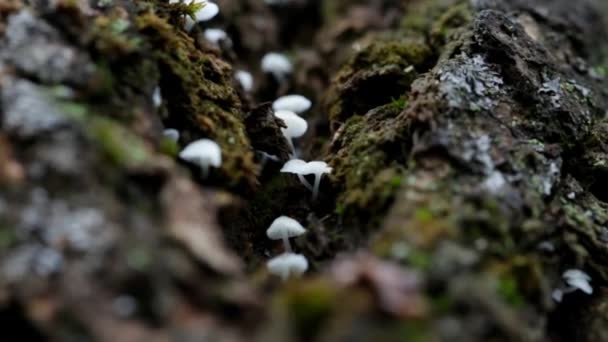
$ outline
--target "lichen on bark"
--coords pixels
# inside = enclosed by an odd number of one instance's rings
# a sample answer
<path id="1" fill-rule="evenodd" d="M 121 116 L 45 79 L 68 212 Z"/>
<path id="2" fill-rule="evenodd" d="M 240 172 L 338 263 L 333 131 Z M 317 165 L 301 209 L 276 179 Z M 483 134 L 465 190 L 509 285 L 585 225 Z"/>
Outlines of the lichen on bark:
<path id="1" fill-rule="evenodd" d="M 249 341 L 373 341 L 411 340 L 516 341 L 603 340 L 605 336 L 608 223 L 608 161 L 606 4 L 599 0 L 478 0 L 358 1 L 294 2 L 294 8 L 218 0 L 224 12 L 212 24 L 227 27 L 235 46 L 205 42 L 202 23 L 189 33 L 182 30 L 185 15 L 192 15 L 199 5 L 152 0 L 14 2 L 0 3 L 0 318 L 15 326 L 23 339 L 126 340 L 130 339 Z M 323 180 L 321 196 L 316 202 L 294 176 L 278 172 L 288 153 L 281 122 L 274 117 L 269 103 L 253 103 L 290 92 L 312 95 L 314 105 L 307 117 L 312 132 L 302 140 L 301 158 L 327 160 L 334 172 Z M 306 222 L 308 234 L 294 240 L 294 248 L 311 259 L 308 276 L 278 284 L 263 268 L 268 257 L 282 252 L 279 245 L 267 239 L 265 229 L 280 214 Z M 177 149 L 204 136 L 221 144 L 225 164 L 205 180 L 193 166 L 175 159 Z M 298 71 L 282 85 L 254 70 L 263 51 L 281 49 L 293 56 Z M 553 290 L 564 287 L 563 271 L 577 268 L 589 273 L 594 294 L 568 293 L 559 304 L 552 297 Z M 249 95 L 235 85 L 234 70 L 248 66 L 260 82 Z M 300 33 L 292 33 L 288 17 L 301 8 L 314 17 Z M 177 143 L 162 139 L 162 128 L 177 128 L 181 136 Z M 160 86 L 160 107 L 151 97 Z"/>

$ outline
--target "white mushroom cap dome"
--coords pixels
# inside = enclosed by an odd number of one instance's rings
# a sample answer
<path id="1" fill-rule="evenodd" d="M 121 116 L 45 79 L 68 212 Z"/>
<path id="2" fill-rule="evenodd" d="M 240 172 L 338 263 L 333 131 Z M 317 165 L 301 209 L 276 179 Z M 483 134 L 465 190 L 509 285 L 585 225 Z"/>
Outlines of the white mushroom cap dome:
<path id="1" fill-rule="evenodd" d="M 179 156 L 183 159 L 199 165 L 210 165 L 214 167 L 220 167 L 222 163 L 221 150 L 220 146 L 215 142 L 209 139 L 200 139 L 189 144 L 180 152 Z"/>
<path id="2" fill-rule="evenodd" d="M 293 219 L 286 216 L 280 216 L 274 220 L 266 232 L 268 237 L 273 240 L 278 240 L 282 239 L 286 237 L 289 238 L 301 235 L 305 233 L 306 229 L 297 221 Z"/>
<path id="3" fill-rule="evenodd" d="M 307 162 L 304 161 L 299 159 L 292 159 L 287 162 L 283 166 L 280 171 L 285 173 L 304 174 L 306 170 L 307 166 Z"/>
<path id="4" fill-rule="evenodd" d="M 173 128 L 168 128 L 163 131 L 163 137 L 172 141 L 176 142 L 179 140 L 180 134 L 178 130 Z"/>
<path id="5" fill-rule="evenodd" d="M 567 284 L 572 287 L 580 290 L 588 294 L 593 294 L 593 289 L 590 284 L 591 278 L 587 273 L 578 269 L 569 269 L 563 273 L 563 277 Z"/>
<path id="6" fill-rule="evenodd" d="M 218 44 L 219 42 L 220 41 L 228 38 L 228 35 L 224 30 L 215 28 L 209 28 L 205 30 L 203 34 L 206 40 L 214 44 Z"/>
<path id="7" fill-rule="evenodd" d="M 267 266 L 270 272 L 271 273 L 280 276 L 284 279 L 286 279 L 291 275 L 296 275 L 298 276 L 304 273 L 308 268 L 308 262 L 305 256 L 300 254 L 290 253 L 285 253 L 271 259 L 267 262 Z"/>
<path id="8" fill-rule="evenodd" d="M 235 77 L 237 80 L 241 85 L 245 91 L 251 91 L 253 88 L 254 82 L 252 74 L 250 72 L 243 70 L 239 70 L 235 73 Z"/>
<path id="9" fill-rule="evenodd" d="M 329 167 L 327 163 L 323 161 L 312 161 L 307 163 L 307 170 L 308 174 L 316 174 L 331 173 L 333 169 Z"/>
<path id="10" fill-rule="evenodd" d="M 213 18 L 218 14 L 219 14 L 219 9 L 218 5 L 210 1 L 206 1 L 205 5 L 199 10 L 195 13 L 196 21 L 198 22 L 211 20 Z"/>
<path id="11" fill-rule="evenodd" d="M 265 55 L 262 59 L 261 66 L 262 70 L 267 73 L 280 74 L 288 74 L 292 72 L 293 66 L 289 59 L 285 55 L 278 53 L 274 52 L 270 52 Z"/>
<path id="12" fill-rule="evenodd" d="M 280 171 L 288 173 L 300 174 L 304 175 L 315 174 L 319 175 L 325 173 L 331 173 L 333 169 L 329 167 L 327 163 L 322 161 L 316 161 L 306 162 L 302 160 L 298 159 L 292 159 L 285 163 Z"/>
<path id="13" fill-rule="evenodd" d="M 275 112 L 275 116 L 284 121 L 287 127 L 281 129 L 284 135 L 289 138 L 298 138 L 304 135 L 308 129 L 308 125 L 306 120 L 300 117 L 295 113 L 291 111 L 287 110 L 279 110 Z"/>
<path id="14" fill-rule="evenodd" d="M 299 114 L 304 112 L 311 108 L 312 102 L 304 96 L 300 95 L 292 94 L 294 95 L 289 95 L 283 96 L 279 98 L 273 102 L 273 108 L 275 111 L 284 110 L 288 110 Z"/>

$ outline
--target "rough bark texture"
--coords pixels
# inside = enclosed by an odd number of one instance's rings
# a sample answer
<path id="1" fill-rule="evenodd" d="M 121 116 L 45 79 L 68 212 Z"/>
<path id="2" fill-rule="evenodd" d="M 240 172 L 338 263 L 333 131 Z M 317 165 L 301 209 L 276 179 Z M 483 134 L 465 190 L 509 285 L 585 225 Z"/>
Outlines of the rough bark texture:
<path id="1" fill-rule="evenodd" d="M 203 40 L 203 24 L 188 33 L 183 30 L 184 17 L 198 9 L 192 3 L 169 4 L 163 0 L 69 0 L 39 1 L 11 0 L 0 2 L 0 316 L 2 340 L 110 341 L 608 341 L 608 40 L 608 6 L 603 0 L 544 0 L 292 1 L 292 5 L 271 7 L 254 0 L 216 0 L 223 13 L 211 23 L 226 29 L 233 43 L 216 46 Z M 311 131 L 300 144 L 305 158 L 327 160 L 334 173 L 322 182 L 321 199 L 311 203 L 310 194 L 294 177 L 277 172 L 282 164 L 255 157 L 262 151 L 286 160 L 288 148 L 267 101 L 290 92 L 306 94 L 316 104 L 307 116 Z M 281 252 L 281 245 L 267 239 L 264 231 L 279 214 L 297 218 L 310 229 L 307 235 L 295 240 L 295 250 L 308 256 L 312 266 L 305 277 L 281 283 L 265 271 L 265 260 Z M 204 136 L 222 145 L 224 165 L 204 180 L 196 168 L 174 158 L 181 147 Z M 259 57 L 273 49 L 290 50 L 297 71 L 282 85 L 259 71 Z M 575 291 L 556 303 L 551 292 L 564 286 L 563 271 L 578 268 L 590 274 L 593 295 Z M 241 67 L 254 71 L 256 88 L 248 95 L 232 76 Z M 163 126 L 179 129 L 178 143 L 162 138 Z M 159 86 L 163 104 L 155 106 L 152 93 Z"/>

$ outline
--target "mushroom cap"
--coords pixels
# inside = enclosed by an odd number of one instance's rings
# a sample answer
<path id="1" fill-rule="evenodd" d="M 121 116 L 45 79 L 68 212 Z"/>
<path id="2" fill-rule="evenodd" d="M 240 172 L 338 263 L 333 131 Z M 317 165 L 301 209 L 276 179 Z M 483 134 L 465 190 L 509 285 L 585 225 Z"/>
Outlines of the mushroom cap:
<path id="1" fill-rule="evenodd" d="M 203 34 L 206 40 L 214 44 L 218 44 L 219 41 L 229 38 L 227 34 L 224 30 L 215 28 L 209 28 L 205 30 Z"/>
<path id="2" fill-rule="evenodd" d="M 177 142 L 179 139 L 180 135 L 179 131 L 173 128 L 168 128 L 163 131 L 163 137 L 172 141 Z"/>
<path id="3" fill-rule="evenodd" d="M 310 108 L 312 104 L 310 100 L 305 97 L 301 95 L 297 95 L 289 95 L 283 96 L 279 98 L 273 102 L 273 108 L 275 111 L 284 110 L 288 110 L 298 114 L 302 113 L 306 111 Z"/>
<path id="4" fill-rule="evenodd" d="M 270 273 L 281 276 L 285 279 L 290 275 L 296 275 L 298 276 L 304 273 L 308 268 L 308 262 L 305 256 L 300 254 L 290 253 L 285 253 L 271 259 L 267 262 L 267 266 L 270 272 Z"/>
<path id="5" fill-rule="evenodd" d="M 307 162 L 304 161 L 299 159 L 292 159 L 287 162 L 284 165 L 281 169 L 280 172 L 288 173 L 301 174 L 305 174 L 305 173 L 307 166 Z"/>
<path id="6" fill-rule="evenodd" d="M 213 18 L 219 13 L 219 9 L 218 5 L 212 2 L 208 1 L 206 1 L 205 5 L 199 10 L 195 13 L 195 17 L 197 22 L 207 21 L 212 19 Z"/>
<path id="7" fill-rule="evenodd" d="M 329 167 L 327 163 L 323 161 L 312 161 L 307 163 L 307 170 L 308 174 L 314 174 L 318 175 L 326 173 L 331 173 L 333 169 Z"/>
<path id="8" fill-rule="evenodd" d="M 279 240 L 285 237 L 289 238 L 301 235 L 305 233 L 306 229 L 297 221 L 293 219 L 286 216 L 280 216 L 274 220 L 266 232 L 269 239 L 275 240 Z"/>
<path id="9" fill-rule="evenodd" d="M 590 281 L 591 277 L 585 272 L 581 270 L 577 269 L 568 269 L 563 273 L 562 277 L 565 279 L 573 279 L 577 278 L 584 279 Z"/>
<path id="10" fill-rule="evenodd" d="M 327 165 L 327 163 L 323 161 L 316 161 L 306 162 L 300 159 L 293 159 L 282 165 L 281 172 L 293 173 L 303 175 L 320 175 L 326 173 L 330 173 L 333 169 Z"/>
<path id="11" fill-rule="evenodd" d="M 214 167 L 220 167 L 222 163 L 221 148 L 217 143 L 209 139 L 200 139 L 189 144 L 179 153 L 179 157 L 183 159 L 199 165 L 199 166 L 210 165 Z"/>
<path id="12" fill-rule="evenodd" d="M 292 159 L 285 163 L 280 172 L 299 174 L 303 175 L 307 175 L 311 174 L 320 175 L 326 173 L 331 173 L 333 169 L 329 167 L 327 163 L 323 161 L 316 161 L 306 162 L 302 160 L 298 159 Z"/>
<path id="13" fill-rule="evenodd" d="M 285 136 L 289 138 L 298 138 L 304 135 L 308 129 L 308 125 L 306 120 L 300 117 L 295 113 L 291 111 L 287 110 L 279 110 L 275 112 L 275 116 L 281 119 L 286 124 L 287 128 L 282 128 L 282 131 Z"/>
<path id="14" fill-rule="evenodd" d="M 570 269 L 565 271 L 562 276 L 568 285 L 572 287 L 580 290 L 588 294 L 593 294 L 593 289 L 590 284 L 591 278 L 588 274 L 583 271 L 576 269 Z"/>
<path id="15" fill-rule="evenodd" d="M 267 73 L 280 74 L 287 74 L 292 72 L 293 68 L 292 64 L 288 58 L 284 55 L 279 53 L 274 52 L 270 52 L 265 55 L 262 59 L 261 66 L 262 70 Z"/>
<path id="16" fill-rule="evenodd" d="M 235 73 L 235 77 L 237 80 L 241 85 L 245 91 L 251 91 L 253 88 L 253 77 L 251 73 L 247 71 L 243 70 L 239 70 Z"/>

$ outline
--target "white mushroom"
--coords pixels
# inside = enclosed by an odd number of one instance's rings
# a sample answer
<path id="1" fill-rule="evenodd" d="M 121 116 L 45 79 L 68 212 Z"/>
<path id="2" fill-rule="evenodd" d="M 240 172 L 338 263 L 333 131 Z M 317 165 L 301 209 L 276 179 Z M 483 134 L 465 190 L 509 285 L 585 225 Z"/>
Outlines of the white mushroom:
<path id="1" fill-rule="evenodd" d="M 567 285 L 561 286 L 552 292 L 552 296 L 555 301 L 560 302 L 562 301 L 564 295 L 580 290 L 587 294 L 593 294 L 593 289 L 590 284 L 591 278 L 587 273 L 578 269 L 568 269 L 563 273 L 562 277 Z"/>
<path id="2" fill-rule="evenodd" d="M 284 110 L 291 111 L 295 113 L 300 114 L 306 111 L 310 108 L 312 104 L 310 100 L 303 96 L 294 94 L 295 95 L 289 95 L 283 96 L 274 101 L 272 106 L 275 111 Z"/>
<path id="3" fill-rule="evenodd" d="M 306 230 L 299 222 L 293 219 L 286 216 L 280 216 L 274 220 L 266 232 L 269 239 L 276 240 L 282 239 L 284 244 L 285 249 L 287 252 L 291 252 L 291 246 L 289 242 L 289 238 L 298 236 L 304 234 Z"/>
<path id="4" fill-rule="evenodd" d="M 193 28 L 195 24 L 201 22 L 210 20 L 216 16 L 219 12 L 219 7 L 214 2 L 206 1 L 203 7 L 195 13 L 195 21 L 190 16 L 186 16 L 185 28 L 188 32 Z"/>
<path id="5" fill-rule="evenodd" d="M 315 181 L 313 187 L 313 200 L 317 199 L 321 178 L 324 173 L 330 174 L 332 172 L 332 168 L 328 166 L 327 162 L 319 161 L 312 161 L 307 164 L 309 174 L 315 174 Z"/>
<path id="6" fill-rule="evenodd" d="M 328 166 L 327 162 L 319 161 L 312 161 L 307 163 L 301 160 L 295 159 L 296 160 L 291 160 L 286 163 L 281 170 L 281 172 L 293 173 L 299 175 L 304 175 L 315 174 L 315 181 L 312 187 L 312 197 L 314 201 L 318 196 L 318 192 L 322 175 L 326 173 L 328 174 L 332 172 L 332 168 Z"/>
<path id="7" fill-rule="evenodd" d="M 235 73 L 235 77 L 242 87 L 246 92 L 250 92 L 253 88 L 253 76 L 247 71 L 243 70 L 239 70 Z"/>
<path id="8" fill-rule="evenodd" d="M 304 178 L 304 173 L 308 164 L 304 161 L 299 159 L 292 159 L 285 163 L 280 172 L 287 173 L 291 173 L 296 174 L 301 183 L 309 190 L 312 192 L 313 188 L 311 184 Z"/>
<path id="9" fill-rule="evenodd" d="M 290 74 L 293 70 L 293 66 L 289 59 L 285 55 L 278 53 L 274 52 L 270 52 L 265 55 L 262 59 L 261 66 L 263 72 L 267 73 L 271 73 L 279 82 L 283 82 L 287 74 Z"/>
<path id="10" fill-rule="evenodd" d="M 585 272 L 578 269 L 569 269 L 564 272 L 562 276 L 566 283 L 571 287 L 575 289 L 578 289 L 582 291 L 587 294 L 593 294 L 593 289 L 591 285 L 590 286 L 591 277 Z"/>
<path id="11" fill-rule="evenodd" d="M 280 276 L 283 280 L 287 280 L 290 275 L 300 276 L 302 274 L 308 269 L 308 262 L 305 256 L 299 254 L 289 253 L 285 253 L 273 258 L 267 262 L 267 266 L 270 272 L 275 275 Z"/>
<path id="12" fill-rule="evenodd" d="M 294 138 L 298 138 L 304 135 L 308 129 L 308 125 L 306 121 L 300 117 L 295 113 L 291 111 L 285 110 L 279 110 L 275 112 L 275 116 L 283 121 L 287 127 L 280 129 L 288 142 L 292 152 L 292 156 L 296 157 L 295 145 L 294 147 L 293 140 Z"/>
<path id="13" fill-rule="evenodd" d="M 157 86 L 154 90 L 153 92 L 152 99 L 153 104 L 155 108 L 159 108 L 162 104 L 162 97 L 161 90 L 159 86 Z"/>
<path id="14" fill-rule="evenodd" d="M 214 141 L 207 139 L 200 139 L 189 144 L 180 152 L 179 157 L 185 160 L 196 164 L 201 168 L 203 177 L 206 178 L 208 175 L 210 166 L 218 168 L 222 166 L 221 147 Z"/>
<path id="15" fill-rule="evenodd" d="M 225 40 L 229 39 L 228 35 L 224 30 L 215 28 L 208 28 L 203 32 L 203 36 L 204 36 L 206 40 L 213 44 L 217 45 L 221 40 Z"/>
<path id="16" fill-rule="evenodd" d="M 172 128 L 168 128 L 163 131 L 163 137 L 172 141 L 176 142 L 179 140 L 180 134 L 178 130 Z"/>

